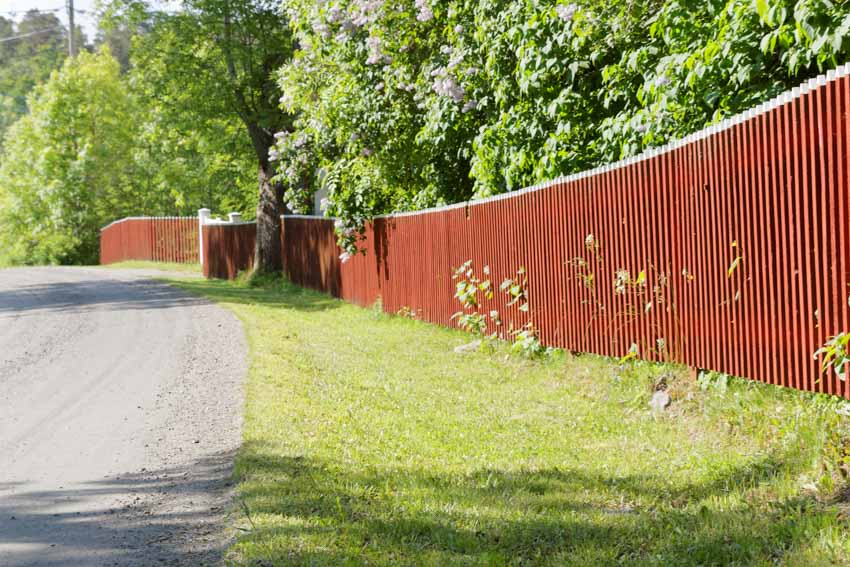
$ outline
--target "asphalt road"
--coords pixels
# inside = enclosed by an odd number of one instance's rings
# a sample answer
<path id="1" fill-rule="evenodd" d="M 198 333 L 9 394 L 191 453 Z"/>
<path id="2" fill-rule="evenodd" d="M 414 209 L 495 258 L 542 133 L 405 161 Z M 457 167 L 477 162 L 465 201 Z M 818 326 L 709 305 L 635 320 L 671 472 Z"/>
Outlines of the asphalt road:
<path id="1" fill-rule="evenodd" d="M 217 563 L 228 538 L 224 519 L 228 510 L 232 457 L 241 439 L 242 383 L 245 371 L 246 346 L 241 325 L 231 313 L 150 278 L 143 272 L 85 268 L 29 268 L 0 270 L 0 565 L 6 567 L 60 565 L 201 565 Z"/>

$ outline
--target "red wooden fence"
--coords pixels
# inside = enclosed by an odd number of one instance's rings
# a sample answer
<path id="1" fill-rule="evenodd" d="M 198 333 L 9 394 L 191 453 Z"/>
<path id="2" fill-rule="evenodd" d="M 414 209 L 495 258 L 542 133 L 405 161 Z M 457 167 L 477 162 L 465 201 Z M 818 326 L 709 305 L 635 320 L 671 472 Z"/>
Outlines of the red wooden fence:
<path id="1" fill-rule="evenodd" d="M 183 263 L 195 263 L 199 261 L 198 217 L 131 217 L 114 222 L 102 229 L 100 243 L 100 264 L 106 264 L 128 260 L 142 260 Z"/>
<path id="2" fill-rule="evenodd" d="M 234 224 L 206 224 L 203 229 L 204 253 L 203 270 L 206 277 L 233 279 L 242 271 L 252 267 L 253 262 L 256 234 L 256 223 L 238 223 Z"/>
<path id="3" fill-rule="evenodd" d="M 454 296 L 453 270 L 469 259 L 479 278 L 487 265 L 495 287 L 522 266 L 527 270 L 529 311 L 521 311 L 502 293 L 482 302 L 482 313 L 497 310 L 505 324 L 517 328 L 532 322 L 544 344 L 578 351 L 623 357 L 635 344 L 641 358 L 669 360 L 785 386 L 850 397 L 850 388 L 831 373 L 823 374 L 813 354 L 829 336 L 850 328 L 850 254 L 850 185 L 847 178 L 850 135 L 850 80 L 844 68 L 749 112 L 661 149 L 608 166 L 507 195 L 443 208 L 379 218 L 366 227 L 365 253 L 340 263 L 331 220 L 285 216 L 282 233 L 285 268 L 290 280 L 366 306 L 380 299 L 385 312 L 411 311 L 420 319 L 449 326 L 460 305 Z M 229 232 L 227 248 L 208 247 L 209 256 L 225 255 L 229 262 L 208 263 L 208 275 L 229 277 L 250 264 L 254 233 L 236 226 L 213 229 Z"/>

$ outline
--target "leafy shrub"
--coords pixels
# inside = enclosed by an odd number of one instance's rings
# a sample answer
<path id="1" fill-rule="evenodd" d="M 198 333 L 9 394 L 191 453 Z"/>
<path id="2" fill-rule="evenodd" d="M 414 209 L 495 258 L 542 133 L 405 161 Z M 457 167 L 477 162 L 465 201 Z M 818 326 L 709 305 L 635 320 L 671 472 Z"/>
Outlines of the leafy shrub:
<path id="1" fill-rule="evenodd" d="M 299 115 L 294 140 L 306 140 L 289 159 L 301 172 L 288 187 L 287 199 L 298 203 L 297 191 L 311 192 L 324 182 L 320 169 L 331 182 L 326 213 L 341 218 L 339 233 L 349 235 L 342 243 L 350 253 L 356 246 L 350 234 L 375 214 L 428 207 L 506 192 L 633 154 L 684 135 L 753 106 L 847 59 L 850 42 L 850 4 L 820 0 L 651 0 L 646 2 L 586 0 L 489 0 L 436 2 L 431 0 L 333 0 L 326 2 L 287 0 L 283 3 L 301 49 L 279 72 L 283 108 Z"/>

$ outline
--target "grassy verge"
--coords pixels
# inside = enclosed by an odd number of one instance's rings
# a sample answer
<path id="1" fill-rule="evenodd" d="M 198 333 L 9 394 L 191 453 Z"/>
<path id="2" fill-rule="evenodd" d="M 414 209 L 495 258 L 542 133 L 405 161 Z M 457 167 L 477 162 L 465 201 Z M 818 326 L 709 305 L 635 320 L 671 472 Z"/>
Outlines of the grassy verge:
<path id="1" fill-rule="evenodd" d="M 227 555 L 235 565 L 339 564 L 482 565 L 525 564 L 581 565 L 634 564 L 832 564 L 850 561 L 850 529 L 838 462 L 846 456 L 846 402 L 723 377 L 708 377 L 695 384 L 678 368 L 637 362 L 626 366 L 599 357 L 558 354 L 546 361 L 527 361 L 499 350 L 459 355 L 452 348 L 469 341 L 468 335 L 398 317 L 389 317 L 284 284 L 261 290 L 222 282 L 196 281 L 176 284 L 231 308 L 245 324 L 252 352 L 243 447 L 236 464 L 239 503 L 236 512 L 240 536 Z M 664 379 L 674 401 L 662 414 L 647 407 L 655 384 Z"/>
<path id="2" fill-rule="evenodd" d="M 133 260 L 104 265 L 99 267 L 111 269 L 150 269 L 173 272 L 195 273 L 200 274 L 202 271 L 200 264 L 196 263 L 179 263 L 167 262 L 137 261 Z"/>

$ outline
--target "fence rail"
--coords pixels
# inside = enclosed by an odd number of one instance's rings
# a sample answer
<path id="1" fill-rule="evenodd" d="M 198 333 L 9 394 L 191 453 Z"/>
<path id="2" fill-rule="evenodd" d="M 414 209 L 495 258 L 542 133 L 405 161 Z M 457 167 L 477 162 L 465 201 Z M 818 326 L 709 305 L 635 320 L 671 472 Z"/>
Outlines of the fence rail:
<path id="1" fill-rule="evenodd" d="M 831 335 L 850 328 L 850 255 L 850 186 L 847 179 L 850 135 L 850 79 L 843 68 L 742 115 L 664 148 L 599 169 L 498 198 L 416 213 L 380 217 L 365 227 L 364 253 L 341 263 L 330 220 L 285 216 L 282 231 L 285 270 L 291 280 L 365 306 L 379 299 L 385 311 L 411 313 L 424 320 L 449 326 L 460 305 L 454 297 L 453 270 L 469 259 L 477 276 L 484 279 L 487 265 L 494 287 L 524 266 L 528 280 L 528 311 L 521 311 L 503 292 L 481 302 L 481 312 L 498 311 L 502 332 L 532 324 L 545 345 L 621 357 L 634 350 L 644 359 L 673 361 L 784 386 L 850 397 L 850 387 L 831 373 L 823 373 L 813 354 Z M 209 276 L 230 277 L 251 262 L 254 235 L 248 227 L 205 227 L 203 231 L 227 231 L 227 244 L 207 252 L 227 260 L 205 265 Z"/>

